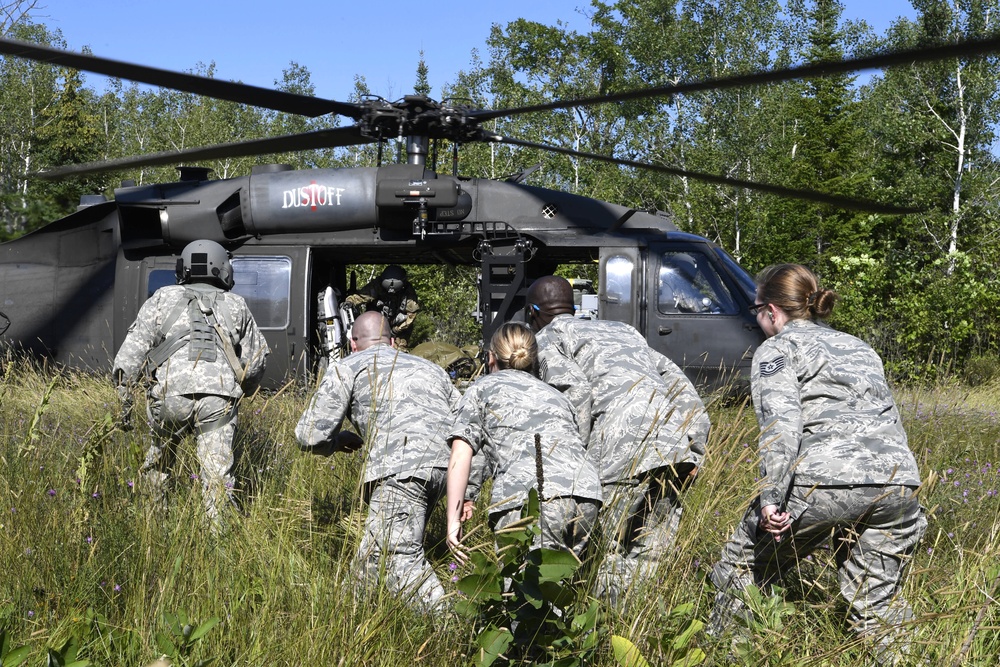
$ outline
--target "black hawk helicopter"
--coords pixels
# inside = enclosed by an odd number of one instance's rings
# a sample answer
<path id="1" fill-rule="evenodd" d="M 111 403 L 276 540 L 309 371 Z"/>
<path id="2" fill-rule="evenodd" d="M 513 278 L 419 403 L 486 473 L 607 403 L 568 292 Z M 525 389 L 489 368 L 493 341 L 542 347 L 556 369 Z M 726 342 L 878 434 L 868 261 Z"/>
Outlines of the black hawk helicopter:
<path id="1" fill-rule="evenodd" d="M 337 344 L 336 305 L 316 295 L 346 293 L 348 265 L 450 263 L 479 266 L 479 312 L 485 341 L 502 322 L 524 317 L 526 286 L 562 263 L 599 262 L 597 293 L 581 296 L 580 315 L 629 322 L 645 335 L 650 345 L 671 357 L 701 387 L 720 387 L 734 377 L 746 377 L 752 353 L 764 337 L 748 309 L 754 298 L 753 279 L 722 248 L 702 237 L 678 231 L 668 216 L 529 185 L 518 176 L 502 181 L 434 173 L 426 163 L 431 141 L 507 143 L 834 205 L 889 214 L 910 212 L 870 202 L 699 173 L 530 142 L 495 134 L 482 126 L 488 120 L 528 113 L 809 77 L 998 51 L 1000 40 L 986 40 L 635 91 L 503 110 L 481 110 L 412 95 L 394 103 L 374 98 L 351 104 L 159 69 L 0 38 L 0 53 L 308 117 L 334 113 L 354 120 L 352 125 L 298 134 L 56 168 L 35 176 L 50 178 L 242 156 L 369 144 L 405 136 L 406 162 L 378 167 L 298 170 L 285 165 L 260 165 L 244 176 L 212 181 L 206 168 L 182 167 L 177 182 L 138 186 L 125 182 L 108 201 L 101 195 L 84 197 L 77 211 L 19 239 L 0 245 L 0 307 L 10 322 L 3 339 L 11 345 L 74 367 L 106 370 L 142 304 L 158 287 L 173 283 L 178 253 L 192 239 L 214 239 L 233 254 L 235 290 L 246 298 L 272 350 L 267 379 L 275 385 L 292 375 L 306 377 Z"/>

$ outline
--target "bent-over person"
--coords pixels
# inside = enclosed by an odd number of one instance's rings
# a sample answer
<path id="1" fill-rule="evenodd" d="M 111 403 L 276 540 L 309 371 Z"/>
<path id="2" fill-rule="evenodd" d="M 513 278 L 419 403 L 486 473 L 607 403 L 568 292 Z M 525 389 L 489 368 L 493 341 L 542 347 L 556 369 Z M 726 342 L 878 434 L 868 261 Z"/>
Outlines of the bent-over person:
<path id="1" fill-rule="evenodd" d="M 389 590 L 413 598 L 424 610 L 439 607 L 445 592 L 424 555 L 423 538 L 430 511 L 443 494 L 449 453 L 446 442 L 453 407 L 460 397 L 444 370 L 430 361 L 394 349 L 388 321 L 380 312 L 370 311 L 359 316 L 353 325 L 350 356 L 330 365 L 308 407 L 297 424 L 295 433 L 301 448 L 308 450 L 342 446 L 348 435 L 340 433 L 344 418 L 349 418 L 363 438 L 364 468 L 364 494 L 369 510 L 354 566 L 361 580 L 375 581 L 383 566 Z"/>
<path id="2" fill-rule="evenodd" d="M 538 336 L 540 377 L 570 398 L 589 459 L 599 471 L 604 501 L 600 523 L 608 549 L 599 573 L 597 592 L 615 606 L 628 586 L 654 573 L 665 552 L 673 546 L 681 516 L 680 493 L 693 478 L 704 455 L 710 424 L 703 402 L 691 382 L 673 362 L 651 348 L 633 327 L 617 321 L 586 320 L 573 317 L 573 292 L 569 281 L 555 275 L 537 279 L 527 291 L 528 317 Z"/>
<path id="3" fill-rule="evenodd" d="M 856 633 L 874 636 L 878 661 L 893 662 L 907 652 L 908 641 L 898 626 L 913 617 L 912 609 L 900 595 L 903 574 L 927 525 L 915 491 L 920 484 L 919 472 L 877 352 L 859 339 L 824 324 L 834 309 L 836 294 L 818 286 L 816 276 L 803 265 L 784 264 L 768 267 L 757 276 L 756 317 L 767 338 L 754 354 L 751 376 L 752 399 L 761 431 L 759 441 L 762 479 L 760 493 L 730 538 L 710 576 L 718 589 L 710 629 L 716 635 L 729 628 L 736 614 L 750 614 L 739 593 L 749 586 L 768 587 L 786 572 L 795 572 L 798 560 L 832 539 L 840 591 L 849 608 L 849 619 Z"/>
<path id="4" fill-rule="evenodd" d="M 478 379 L 467 389 L 458 406 L 449 438 L 452 450 L 448 474 L 448 545 L 460 560 L 466 559 L 461 546 L 463 512 L 473 458 L 481 459 L 485 476 L 493 479 L 489 520 L 492 530 L 498 530 L 517 521 L 532 489 L 539 493 L 540 530 L 532 547 L 569 551 L 582 558 L 601 504 L 601 492 L 597 472 L 588 460 L 568 400 L 557 391 L 536 377 L 537 347 L 534 334 L 523 324 L 506 323 L 491 338 L 488 354 L 489 374 Z M 540 451 L 536 451 L 535 436 L 539 437 Z"/>

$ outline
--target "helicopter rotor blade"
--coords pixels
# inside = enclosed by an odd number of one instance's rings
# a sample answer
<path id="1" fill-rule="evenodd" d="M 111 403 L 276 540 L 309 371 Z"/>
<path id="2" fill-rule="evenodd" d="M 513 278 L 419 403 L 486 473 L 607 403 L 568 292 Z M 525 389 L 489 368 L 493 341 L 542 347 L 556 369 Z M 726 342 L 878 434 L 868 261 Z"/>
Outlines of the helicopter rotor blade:
<path id="1" fill-rule="evenodd" d="M 900 207 L 872 201 L 827 194 L 815 191 L 792 188 L 676 168 L 569 149 L 492 134 L 485 134 L 484 139 L 488 141 L 544 150 L 569 156 L 590 159 L 635 168 L 690 178 L 710 183 L 764 192 L 784 197 L 826 204 L 843 209 L 894 215 L 920 213 L 921 209 Z"/>
<path id="2" fill-rule="evenodd" d="M 54 180 L 70 176 L 81 176 L 138 167 L 167 165 L 184 162 L 188 163 L 209 160 L 340 147 L 371 143 L 376 140 L 362 134 L 357 125 L 268 138 L 243 141 L 196 148 L 161 152 L 103 161 L 67 165 L 33 173 L 32 176 L 45 180 Z"/>
<path id="3" fill-rule="evenodd" d="M 330 114 L 338 114 L 358 120 L 364 114 L 360 105 L 282 91 L 186 73 L 182 73 L 90 55 L 61 50 L 42 45 L 4 38 L 0 38 L 0 53 L 40 62 L 53 64 L 103 75 L 249 105 L 310 117 L 315 117 Z"/>
<path id="4" fill-rule="evenodd" d="M 881 53 L 842 61 L 815 63 L 776 70 L 771 70 L 664 86 L 639 89 L 606 95 L 564 100 L 529 106 L 498 110 L 483 110 L 470 112 L 469 116 L 477 122 L 543 111 L 592 106 L 606 103 L 626 101 L 712 90 L 718 90 L 823 76 L 954 58 L 980 56 L 1000 51 L 1000 36 L 978 40 L 971 40 L 933 47 L 922 47 L 887 53 Z"/>

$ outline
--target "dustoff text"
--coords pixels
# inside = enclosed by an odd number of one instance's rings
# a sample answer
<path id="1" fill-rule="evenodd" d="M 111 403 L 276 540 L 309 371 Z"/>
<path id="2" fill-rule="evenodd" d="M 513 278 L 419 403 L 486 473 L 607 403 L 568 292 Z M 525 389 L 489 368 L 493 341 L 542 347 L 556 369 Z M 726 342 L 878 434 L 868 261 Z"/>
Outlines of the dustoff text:
<path id="1" fill-rule="evenodd" d="M 312 182 L 310 185 L 283 191 L 283 209 L 307 207 L 313 210 L 323 206 L 341 206 L 341 197 L 346 188 L 325 186 Z"/>

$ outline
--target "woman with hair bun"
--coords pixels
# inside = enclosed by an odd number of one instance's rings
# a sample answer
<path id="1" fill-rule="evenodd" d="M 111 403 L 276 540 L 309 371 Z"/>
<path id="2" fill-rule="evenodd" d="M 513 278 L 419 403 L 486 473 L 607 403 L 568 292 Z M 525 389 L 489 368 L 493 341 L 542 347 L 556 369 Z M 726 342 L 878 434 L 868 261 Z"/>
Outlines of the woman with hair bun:
<path id="1" fill-rule="evenodd" d="M 760 428 L 759 447 L 762 482 L 759 495 L 723 550 L 721 561 L 715 565 L 710 576 L 718 591 L 710 629 L 719 635 L 737 614 L 749 614 L 737 592 L 751 585 L 765 587 L 795 569 L 797 562 L 832 537 L 840 590 L 849 607 L 849 620 L 854 631 L 876 637 L 879 660 L 891 661 L 907 649 L 898 626 L 912 617 L 912 609 L 900 595 L 903 572 L 926 528 L 926 521 L 915 492 L 922 481 L 877 353 L 867 343 L 820 322 L 831 315 L 838 295 L 818 286 L 815 274 L 797 263 L 769 266 L 757 276 L 756 303 L 751 307 L 768 339 L 755 351 L 751 373 L 752 398 Z"/>
<path id="2" fill-rule="evenodd" d="M 571 405 L 564 395 L 536 377 L 538 356 L 535 335 L 523 324 L 506 323 L 493 335 L 488 352 L 490 374 L 479 379 L 467 389 L 456 410 L 456 418 L 449 438 L 452 450 L 447 482 L 448 545 L 462 562 L 466 559 L 461 547 L 463 507 L 473 455 L 483 455 L 486 474 L 494 479 L 489 517 L 491 527 L 496 530 L 519 519 L 521 510 L 533 488 L 539 492 L 541 533 L 534 547 L 571 551 L 581 558 L 601 505 L 600 483 L 596 469 L 588 462 Z M 540 447 L 536 450 L 536 434 L 540 435 Z"/>

